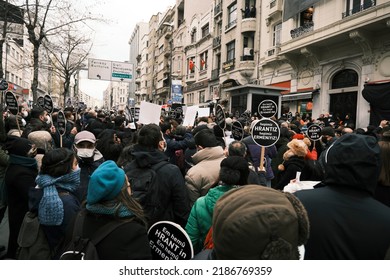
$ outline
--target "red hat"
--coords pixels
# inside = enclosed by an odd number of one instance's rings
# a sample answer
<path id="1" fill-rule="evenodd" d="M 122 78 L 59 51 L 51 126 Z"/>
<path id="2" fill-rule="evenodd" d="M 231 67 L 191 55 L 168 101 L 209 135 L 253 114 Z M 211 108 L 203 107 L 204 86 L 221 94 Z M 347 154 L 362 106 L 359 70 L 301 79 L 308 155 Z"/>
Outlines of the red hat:
<path id="1" fill-rule="evenodd" d="M 304 139 L 304 135 L 302 134 L 294 134 L 292 138 L 293 139 L 303 140 Z"/>

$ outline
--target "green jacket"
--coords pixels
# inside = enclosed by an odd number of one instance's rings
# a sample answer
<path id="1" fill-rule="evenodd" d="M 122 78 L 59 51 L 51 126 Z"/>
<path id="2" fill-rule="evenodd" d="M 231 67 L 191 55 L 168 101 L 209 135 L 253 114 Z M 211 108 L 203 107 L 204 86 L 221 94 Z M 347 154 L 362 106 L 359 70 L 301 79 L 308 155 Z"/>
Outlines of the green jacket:
<path id="1" fill-rule="evenodd" d="M 212 219 L 213 215 L 214 207 L 218 199 L 225 193 L 235 187 L 233 186 L 228 186 L 220 185 L 210 189 L 206 195 L 201 197 L 197 199 L 191 210 L 185 229 L 191 239 L 194 250 L 194 254 L 200 252 L 203 248 L 205 238 L 212 224 Z"/>

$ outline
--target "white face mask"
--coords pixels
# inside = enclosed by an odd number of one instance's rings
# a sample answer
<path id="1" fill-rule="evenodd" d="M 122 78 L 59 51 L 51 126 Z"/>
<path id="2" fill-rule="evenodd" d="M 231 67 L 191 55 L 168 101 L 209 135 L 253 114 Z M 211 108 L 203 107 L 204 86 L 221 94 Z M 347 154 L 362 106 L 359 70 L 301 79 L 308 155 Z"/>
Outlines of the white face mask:
<path id="1" fill-rule="evenodd" d="M 94 155 L 94 150 L 96 149 L 89 149 L 81 148 L 77 148 L 77 156 L 81 158 L 92 158 Z"/>
<path id="2" fill-rule="evenodd" d="M 22 115 L 25 119 L 28 115 L 28 112 L 27 111 L 23 111 L 22 114 Z"/>
<path id="3" fill-rule="evenodd" d="M 25 125 L 26 127 L 26 123 L 25 119 L 22 118 L 21 120 L 23 128 Z"/>
<path id="4" fill-rule="evenodd" d="M 46 124 L 50 124 L 51 123 L 51 119 L 50 116 L 47 116 L 46 119 Z"/>

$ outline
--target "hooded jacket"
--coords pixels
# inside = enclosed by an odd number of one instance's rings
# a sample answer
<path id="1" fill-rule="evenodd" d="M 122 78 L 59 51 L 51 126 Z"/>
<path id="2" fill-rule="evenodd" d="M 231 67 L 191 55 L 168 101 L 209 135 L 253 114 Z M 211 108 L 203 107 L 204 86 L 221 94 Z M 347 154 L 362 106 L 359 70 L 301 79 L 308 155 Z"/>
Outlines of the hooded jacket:
<path id="1" fill-rule="evenodd" d="M 184 179 L 178 167 L 173 164 L 167 163 L 157 170 L 157 174 L 159 182 L 158 195 L 161 205 L 161 211 L 149 219 L 155 222 L 160 221 L 171 221 L 180 225 L 184 228 L 191 209 L 189 204 L 188 195 L 185 185 Z M 168 161 L 168 157 L 162 152 L 156 149 L 147 149 L 139 145 L 135 145 L 134 150 L 132 154 L 135 159 L 134 159 L 139 167 L 149 167 L 163 161 Z M 126 173 L 131 164 L 129 163 L 124 169 Z"/>
<path id="2" fill-rule="evenodd" d="M 384 259 L 390 244 L 390 208 L 375 200 L 373 196 L 380 169 L 380 153 L 377 141 L 374 137 L 354 134 L 346 134 L 337 140 L 324 152 L 325 176 L 323 181 L 324 187 L 311 190 L 298 191 L 296 194 L 307 210 L 311 226 L 311 232 L 309 240 L 305 247 L 305 259 Z"/>

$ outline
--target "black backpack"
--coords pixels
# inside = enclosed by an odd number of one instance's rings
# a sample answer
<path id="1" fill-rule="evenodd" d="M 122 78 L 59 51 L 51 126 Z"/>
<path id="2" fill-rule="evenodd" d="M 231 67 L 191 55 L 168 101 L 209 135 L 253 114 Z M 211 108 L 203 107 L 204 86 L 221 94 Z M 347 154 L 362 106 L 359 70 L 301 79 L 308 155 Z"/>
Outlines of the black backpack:
<path id="1" fill-rule="evenodd" d="M 123 222 L 115 220 L 105 225 L 95 232 L 91 238 L 86 238 L 82 236 L 84 222 L 86 214 L 85 209 L 77 214 L 72 234 L 72 238 L 64 248 L 63 252 L 60 256 L 60 260 L 99 260 L 99 256 L 97 252 L 96 245 L 101 241 L 114 230 L 124 223 L 130 222 L 130 220 L 124 221 Z"/>
<path id="2" fill-rule="evenodd" d="M 167 161 L 162 161 L 154 165 L 142 168 L 138 166 L 135 160 L 133 160 L 125 167 L 125 171 L 130 183 L 134 198 L 140 203 L 143 209 L 149 224 L 153 224 L 157 214 L 163 209 L 160 203 L 159 194 L 159 181 L 157 175 L 157 171 L 163 166 L 170 163 Z"/>

